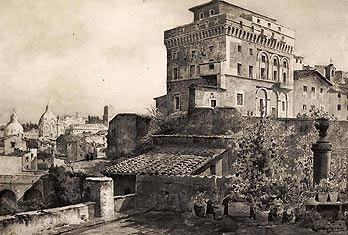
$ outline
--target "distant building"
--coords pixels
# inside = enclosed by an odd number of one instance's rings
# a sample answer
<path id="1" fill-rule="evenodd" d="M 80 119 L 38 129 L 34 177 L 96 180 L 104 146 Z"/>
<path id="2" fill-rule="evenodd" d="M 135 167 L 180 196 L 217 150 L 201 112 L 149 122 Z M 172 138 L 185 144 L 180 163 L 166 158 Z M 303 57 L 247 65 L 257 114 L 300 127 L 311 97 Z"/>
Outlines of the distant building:
<path id="1" fill-rule="evenodd" d="M 1 148 L 0 159 L 1 162 L 0 167 L 0 172 L 3 174 L 16 174 L 20 173 L 24 171 L 37 171 L 37 149 L 28 147 L 23 135 L 23 127 L 19 122 L 15 110 L 10 117 L 10 122 L 6 126 L 4 130 L 4 136 L 0 143 Z"/>
<path id="2" fill-rule="evenodd" d="M 115 116 L 109 123 L 109 127 L 107 137 L 107 153 L 108 157 L 113 157 L 123 155 L 132 155 L 136 153 L 137 147 L 141 140 L 148 132 L 151 118 L 142 116 L 135 114 L 131 114 L 123 113 Z"/>
<path id="3" fill-rule="evenodd" d="M 70 127 L 66 129 L 66 134 L 75 135 L 79 134 L 88 133 L 95 134 L 100 131 L 107 130 L 107 128 L 104 124 L 100 124 L 96 123 L 98 124 L 76 124 L 70 125 Z"/>
<path id="4" fill-rule="evenodd" d="M 79 135 L 71 135 L 63 134 L 58 137 L 56 141 L 57 143 L 57 150 L 64 155 L 65 155 L 65 162 L 73 162 L 77 161 L 86 160 L 86 144 L 83 136 Z"/>
<path id="5" fill-rule="evenodd" d="M 108 126 L 109 125 L 109 121 L 113 118 L 113 109 L 111 105 L 107 105 L 109 106 L 104 106 L 104 108 L 103 121 L 104 125 Z"/>
<path id="6" fill-rule="evenodd" d="M 50 139 L 54 139 L 58 137 L 60 133 L 61 134 L 64 133 L 64 126 L 63 128 L 60 124 L 59 126 L 58 120 L 56 116 L 51 110 L 49 106 L 48 104 L 45 111 L 42 115 L 39 121 L 39 137 Z"/>

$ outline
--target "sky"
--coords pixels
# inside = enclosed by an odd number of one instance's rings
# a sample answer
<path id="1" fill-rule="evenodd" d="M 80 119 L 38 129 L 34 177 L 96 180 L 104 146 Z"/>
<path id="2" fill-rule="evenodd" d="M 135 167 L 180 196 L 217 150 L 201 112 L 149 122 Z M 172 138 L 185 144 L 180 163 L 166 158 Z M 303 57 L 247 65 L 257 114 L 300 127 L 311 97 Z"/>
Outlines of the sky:
<path id="1" fill-rule="evenodd" d="M 0 123 L 8 122 L 10 114 L 14 107 L 21 122 L 37 122 L 49 102 L 54 113 L 58 115 L 80 113 L 84 115 L 102 115 L 104 105 L 113 105 L 115 113 L 124 112 L 146 113 L 146 109 L 154 105 L 153 98 L 165 94 L 166 86 L 166 53 L 163 41 L 163 31 L 193 21 L 193 15 L 187 8 L 209 1 L 203 0 L 0 0 Z M 338 69 L 348 70 L 348 13 L 348 0 L 226 0 L 230 2 L 277 19 L 279 23 L 296 31 L 296 54 L 305 56 L 305 62 L 311 64 L 328 64 L 331 58 Z"/>

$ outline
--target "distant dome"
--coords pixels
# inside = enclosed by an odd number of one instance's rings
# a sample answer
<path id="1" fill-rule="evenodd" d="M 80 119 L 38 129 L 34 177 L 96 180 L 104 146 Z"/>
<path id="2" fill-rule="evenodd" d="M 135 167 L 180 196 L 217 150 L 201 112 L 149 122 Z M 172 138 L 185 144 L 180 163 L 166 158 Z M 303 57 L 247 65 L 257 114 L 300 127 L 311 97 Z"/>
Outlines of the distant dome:
<path id="1" fill-rule="evenodd" d="M 23 129 L 22 125 L 18 122 L 18 119 L 16 114 L 14 110 L 10 117 L 10 121 L 6 126 L 4 132 L 5 137 L 16 135 L 22 135 L 23 133 Z"/>
<path id="2" fill-rule="evenodd" d="M 43 122 L 56 122 L 57 120 L 57 118 L 50 109 L 49 105 L 47 105 L 46 108 L 45 112 L 42 115 L 39 121 L 39 124 Z"/>

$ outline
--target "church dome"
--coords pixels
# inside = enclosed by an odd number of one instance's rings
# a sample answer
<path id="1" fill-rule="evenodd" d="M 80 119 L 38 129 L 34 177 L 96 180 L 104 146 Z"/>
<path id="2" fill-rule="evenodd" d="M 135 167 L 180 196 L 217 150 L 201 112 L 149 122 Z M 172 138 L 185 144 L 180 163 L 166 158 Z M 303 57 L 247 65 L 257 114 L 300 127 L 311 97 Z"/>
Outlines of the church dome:
<path id="1" fill-rule="evenodd" d="M 44 122 L 46 122 L 53 123 L 57 121 L 57 118 L 50 109 L 49 105 L 47 105 L 46 108 L 45 112 L 42 115 L 39 121 L 39 125 L 43 123 Z"/>
<path id="2" fill-rule="evenodd" d="M 18 122 L 18 119 L 16 114 L 15 111 L 11 114 L 10 121 L 6 126 L 4 132 L 5 137 L 16 135 L 22 135 L 23 133 L 23 129 L 22 125 Z"/>

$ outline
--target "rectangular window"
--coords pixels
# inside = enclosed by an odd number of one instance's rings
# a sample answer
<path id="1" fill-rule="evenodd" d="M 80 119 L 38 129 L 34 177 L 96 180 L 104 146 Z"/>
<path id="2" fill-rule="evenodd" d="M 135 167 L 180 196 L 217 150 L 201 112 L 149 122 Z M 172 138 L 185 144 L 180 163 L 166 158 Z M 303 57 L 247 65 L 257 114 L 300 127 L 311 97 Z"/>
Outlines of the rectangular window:
<path id="1" fill-rule="evenodd" d="M 307 106 L 305 105 L 303 105 L 303 110 L 307 110 Z"/>
<path id="2" fill-rule="evenodd" d="M 253 49 L 251 47 L 249 50 L 249 54 L 252 55 L 253 55 Z"/>
<path id="3" fill-rule="evenodd" d="M 209 70 L 214 70 L 214 62 L 213 61 L 209 61 Z"/>
<path id="4" fill-rule="evenodd" d="M 238 63 L 237 64 L 237 75 L 241 76 L 242 64 Z"/>
<path id="5" fill-rule="evenodd" d="M 307 92 L 307 86 L 303 86 L 303 92 Z"/>
<path id="6" fill-rule="evenodd" d="M 173 51 L 172 54 L 172 59 L 177 59 L 178 57 L 178 55 L 176 51 Z"/>
<path id="7" fill-rule="evenodd" d="M 212 175 L 216 175 L 216 165 L 211 165 L 210 168 L 210 174 Z"/>
<path id="8" fill-rule="evenodd" d="M 242 46 L 240 45 L 238 45 L 238 52 L 242 52 Z"/>
<path id="9" fill-rule="evenodd" d="M 286 82 L 287 77 L 285 71 L 283 74 L 283 82 Z"/>
<path id="10" fill-rule="evenodd" d="M 243 106 L 244 102 L 243 98 L 243 94 L 239 93 L 237 93 L 237 105 L 239 106 Z"/>
<path id="11" fill-rule="evenodd" d="M 286 109 L 285 101 L 282 101 L 282 111 L 284 112 Z"/>
<path id="12" fill-rule="evenodd" d="M 217 105 L 217 101 L 214 99 L 212 99 L 211 102 L 211 107 L 216 107 Z"/>
<path id="13" fill-rule="evenodd" d="M 340 111 L 341 109 L 341 105 L 339 103 L 337 106 L 337 110 Z"/>
<path id="14" fill-rule="evenodd" d="M 321 88 L 320 91 L 320 93 L 323 93 L 323 88 Z"/>
<path id="15" fill-rule="evenodd" d="M 341 94 L 339 92 L 338 94 L 338 98 L 341 98 Z"/>
<path id="16" fill-rule="evenodd" d="M 315 93 L 315 87 L 312 87 L 311 90 L 312 93 Z"/>
<path id="17" fill-rule="evenodd" d="M 203 19 L 204 17 L 204 13 L 200 13 L 199 16 L 200 19 Z"/>
<path id="18" fill-rule="evenodd" d="M 190 73 L 190 77 L 194 77 L 195 73 L 195 65 L 190 65 L 189 72 Z"/>
<path id="19" fill-rule="evenodd" d="M 261 79 L 266 79 L 265 70 L 265 68 L 261 68 Z"/>
<path id="20" fill-rule="evenodd" d="M 175 95 L 174 98 L 174 110 L 180 110 L 180 96 L 179 95 Z"/>
<path id="21" fill-rule="evenodd" d="M 176 67 L 174 68 L 173 69 L 173 77 L 174 79 L 178 79 L 178 68 Z"/>
<path id="22" fill-rule="evenodd" d="M 253 78 L 253 66 L 249 66 L 249 77 L 252 78 Z"/>
<path id="23" fill-rule="evenodd" d="M 191 51 L 191 56 L 192 58 L 196 58 L 196 51 L 194 50 Z"/>
<path id="24" fill-rule="evenodd" d="M 278 65 L 277 59 L 275 58 L 273 62 L 273 65 L 276 66 Z"/>

